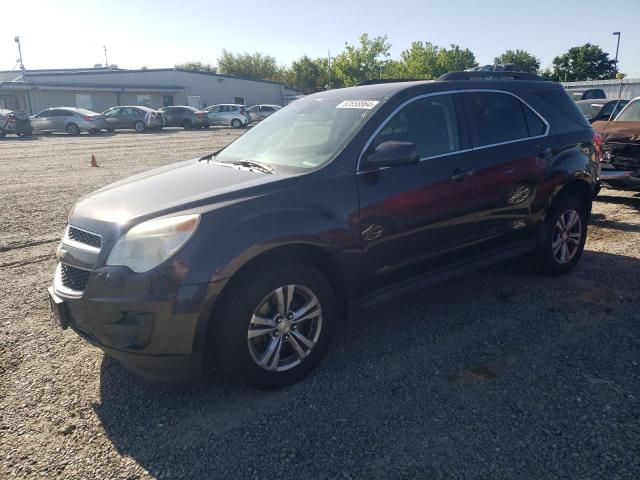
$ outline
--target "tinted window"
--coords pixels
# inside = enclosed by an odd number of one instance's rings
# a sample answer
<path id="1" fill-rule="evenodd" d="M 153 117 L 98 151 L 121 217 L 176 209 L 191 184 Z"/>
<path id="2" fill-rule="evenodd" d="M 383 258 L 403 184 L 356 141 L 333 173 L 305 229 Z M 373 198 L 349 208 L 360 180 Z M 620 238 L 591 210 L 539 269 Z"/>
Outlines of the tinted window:
<path id="1" fill-rule="evenodd" d="M 540 117 L 527 106 L 523 104 L 522 107 L 525 114 L 525 117 L 528 129 L 529 136 L 532 137 L 546 134 L 547 127 Z"/>
<path id="2" fill-rule="evenodd" d="M 563 88 L 555 88 L 534 92 L 541 99 L 550 107 L 564 115 L 567 118 L 579 125 L 586 128 L 590 128 L 590 125 L 585 116 L 580 110 L 577 105 L 576 102 L 571 99 Z"/>
<path id="3" fill-rule="evenodd" d="M 517 98 L 507 94 L 495 93 L 472 93 L 467 96 L 468 111 L 476 134 L 476 145 L 481 146 L 527 138 L 529 134 L 522 104 Z"/>
<path id="4" fill-rule="evenodd" d="M 599 113 L 603 116 L 609 116 L 613 113 L 616 103 L 612 102 L 607 104 L 603 107 Z"/>
<path id="5" fill-rule="evenodd" d="M 373 148 L 384 142 L 390 140 L 411 142 L 416 144 L 422 158 L 453 152 L 460 149 L 459 131 L 452 95 L 439 95 L 420 99 L 410 103 L 392 117 L 374 139 Z"/>
<path id="6" fill-rule="evenodd" d="M 260 108 L 262 109 L 260 110 L 267 112 L 272 112 L 276 110 L 272 107 L 268 106 L 264 106 Z"/>

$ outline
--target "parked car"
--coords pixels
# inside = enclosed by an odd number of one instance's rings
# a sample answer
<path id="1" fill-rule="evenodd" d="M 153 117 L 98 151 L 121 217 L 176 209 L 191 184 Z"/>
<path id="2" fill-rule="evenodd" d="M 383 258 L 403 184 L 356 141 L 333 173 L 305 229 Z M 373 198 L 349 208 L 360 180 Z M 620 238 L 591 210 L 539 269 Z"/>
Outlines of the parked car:
<path id="1" fill-rule="evenodd" d="M 60 107 L 56 108 L 48 108 L 31 117 L 31 124 L 34 131 L 47 132 L 65 132 L 72 136 L 78 135 L 83 131 L 95 133 L 108 128 L 105 118 L 102 114 L 81 108 L 73 107 Z"/>
<path id="2" fill-rule="evenodd" d="M 0 138 L 1 138 L 9 134 L 20 136 L 27 135 L 31 135 L 33 129 L 27 112 L 22 110 L 15 111 L 4 109 L 0 109 Z"/>
<path id="3" fill-rule="evenodd" d="M 591 123 L 600 120 L 607 120 L 615 118 L 629 101 L 621 99 L 615 100 L 602 99 L 600 100 L 579 100 L 576 102 L 578 106 L 589 121 Z"/>
<path id="4" fill-rule="evenodd" d="M 162 113 L 144 106 L 120 106 L 113 107 L 103 112 L 108 125 L 107 130 L 111 132 L 117 129 L 133 129 L 139 133 L 145 132 L 147 130 L 158 130 L 164 128 L 164 117 Z"/>
<path id="5" fill-rule="evenodd" d="M 223 125 L 230 126 L 234 128 L 240 128 L 247 125 L 250 120 L 250 118 L 246 110 L 246 106 L 238 104 L 218 104 L 205 108 L 210 124 L 215 125 Z"/>
<path id="6" fill-rule="evenodd" d="M 576 101 L 580 100 L 595 99 L 605 99 L 606 97 L 604 90 L 599 88 L 584 89 L 576 88 L 571 88 L 567 90 L 571 97 Z"/>
<path id="7" fill-rule="evenodd" d="M 640 97 L 637 97 L 627 104 L 613 121 L 598 121 L 593 123 L 593 129 L 602 136 L 603 144 L 602 143 L 603 162 L 601 166 L 600 180 L 610 188 L 640 190 Z"/>
<path id="8" fill-rule="evenodd" d="M 248 112 L 250 116 L 252 122 L 260 121 L 266 118 L 278 110 L 282 108 L 281 106 L 264 104 L 265 105 L 255 105 L 248 108 Z"/>
<path id="9" fill-rule="evenodd" d="M 190 106 L 169 106 L 161 108 L 159 111 L 164 115 L 165 126 L 170 127 L 182 127 L 186 130 L 190 130 L 196 128 L 209 128 L 210 124 L 206 112 L 202 111 Z"/>
<path id="10" fill-rule="evenodd" d="M 454 72 L 435 81 L 389 83 L 323 91 L 298 100 L 217 153 L 157 169 L 114 184 L 82 198 L 72 207 L 63 239 L 56 253 L 59 261 L 49 293 L 56 319 L 134 371 L 154 380 L 183 381 L 199 378 L 209 358 L 241 381 L 260 388 L 276 388 L 296 382 L 310 372 L 326 353 L 339 320 L 355 307 L 370 306 L 516 255 L 529 254 L 536 268 L 553 276 L 570 272 L 582 255 L 598 169 L 591 127 L 562 86 L 527 73 L 521 80 L 471 80 L 483 72 Z"/>

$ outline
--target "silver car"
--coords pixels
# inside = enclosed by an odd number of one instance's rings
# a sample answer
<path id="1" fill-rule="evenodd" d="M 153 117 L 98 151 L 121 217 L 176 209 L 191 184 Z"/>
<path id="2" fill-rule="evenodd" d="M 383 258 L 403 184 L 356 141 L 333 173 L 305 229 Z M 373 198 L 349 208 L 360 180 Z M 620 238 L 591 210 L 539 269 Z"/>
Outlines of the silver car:
<path id="1" fill-rule="evenodd" d="M 209 121 L 209 123 L 213 125 L 223 125 L 230 126 L 234 128 L 240 128 L 245 126 L 249 123 L 250 119 L 249 115 L 246 110 L 246 106 L 239 104 L 218 104 L 205 108 Z"/>
<path id="2" fill-rule="evenodd" d="M 266 118 L 278 110 L 282 108 L 281 106 L 268 104 L 262 104 L 260 105 L 254 105 L 248 108 L 248 112 L 250 116 L 251 122 L 255 122 L 260 121 Z"/>
<path id="3" fill-rule="evenodd" d="M 65 132 L 72 136 L 78 135 L 84 131 L 95 133 L 108 128 L 105 116 L 99 113 L 81 108 L 73 107 L 60 107 L 46 109 L 31 117 L 31 125 L 34 131 L 47 132 Z"/>

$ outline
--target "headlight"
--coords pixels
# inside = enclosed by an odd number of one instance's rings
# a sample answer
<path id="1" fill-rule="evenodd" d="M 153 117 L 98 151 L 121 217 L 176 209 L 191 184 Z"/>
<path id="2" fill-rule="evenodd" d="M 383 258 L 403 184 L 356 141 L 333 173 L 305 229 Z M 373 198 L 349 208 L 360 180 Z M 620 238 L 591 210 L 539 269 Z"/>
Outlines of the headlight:
<path id="1" fill-rule="evenodd" d="M 135 272 L 142 273 L 152 269 L 176 253 L 191 237 L 199 225 L 200 215 L 192 214 L 147 221 L 132 228 L 116 243 L 107 260 L 107 265 L 119 265 L 126 266 Z"/>

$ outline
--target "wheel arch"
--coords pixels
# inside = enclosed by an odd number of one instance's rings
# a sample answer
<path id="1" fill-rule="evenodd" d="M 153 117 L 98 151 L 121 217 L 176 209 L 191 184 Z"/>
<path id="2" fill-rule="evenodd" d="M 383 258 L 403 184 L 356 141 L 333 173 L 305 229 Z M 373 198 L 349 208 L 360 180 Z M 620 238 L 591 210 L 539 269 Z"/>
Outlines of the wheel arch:
<path id="1" fill-rule="evenodd" d="M 559 199 L 569 197 L 575 197 L 580 199 L 585 204 L 588 214 L 590 215 L 592 207 L 593 192 L 592 185 L 587 181 L 583 179 L 574 179 L 564 185 L 556 191 L 549 204 L 547 209 L 547 213 Z"/>
<path id="2" fill-rule="evenodd" d="M 338 307 L 342 318 L 346 318 L 348 311 L 347 281 L 336 257 L 330 250 L 324 247 L 308 243 L 294 243 L 285 245 L 281 245 L 259 253 L 248 260 L 232 272 L 222 287 L 217 293 L 213 302 L 202 313 L 198 329 L 199 333 L 194 340 L 194 350 L 206 349 L 206 343 L 210 333 L 210 329 L 215 323 L 215 319 L 224 309 L 225 303 L 233 289 L 254 272 L 266 269 L 278 262 L 304 263 L 312 266 L 327 278 L 335 293 Z"/>

